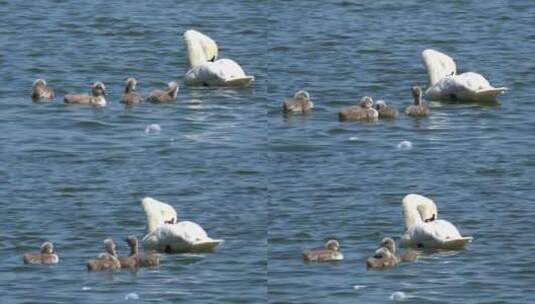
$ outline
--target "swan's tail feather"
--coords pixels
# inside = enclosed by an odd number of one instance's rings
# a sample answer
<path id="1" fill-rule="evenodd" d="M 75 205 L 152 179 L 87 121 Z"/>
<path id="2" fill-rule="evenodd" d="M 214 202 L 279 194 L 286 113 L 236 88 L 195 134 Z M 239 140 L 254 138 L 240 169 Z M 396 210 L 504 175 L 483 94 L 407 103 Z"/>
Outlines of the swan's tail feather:
<path id="1" fill-rule="evenodd" d="M 465 247 L 465 246 L 473 241 L 473 237 L 469 236 L 467 237 L 462 237 L 457 239 L 449 240 L 445 240 L 441 246 L 440 245 L 440 249 L 461 249 Z"/>
<path id="2" fill-rule="evenodd" d="M 254 83 L 254 76 L 247 76 L 243 77 L 238 77 L 230 79 L 225 81 L 225 86 L 244 87 L 249 86 L 253 81 Z"/>
<path id="3" fill-rule="evenodd" d="M 224 240 L 218 239 L 211 239 L 207 240 L 199 241 L 191 245 L 192 252 L 211 252 L 215 250 L 218 245 L 224 242 Z"/>
<path id="4" fill-rule="evenodd" d="M 478 101 L 483 101 L 481 102 L 488 101 L 495 101 L 499 95 L 500 95 L 504 93 L 509 89 L 506 87 L 501 87 L 497 88 L 488 88 L 477 90 L 475 93 L 477 102 Z"/>
<path id="5" fill-rule="evenodd" d="M 422 58 L 428 74 L 429 82 L 430 87 L 434 85 L 441 79 L 447 76 L 454 75 L 456 74 L 456 67 L 455 63 L 452 58 L 442 53 L 431 49 L 427 49 L 422 52 Z"/>

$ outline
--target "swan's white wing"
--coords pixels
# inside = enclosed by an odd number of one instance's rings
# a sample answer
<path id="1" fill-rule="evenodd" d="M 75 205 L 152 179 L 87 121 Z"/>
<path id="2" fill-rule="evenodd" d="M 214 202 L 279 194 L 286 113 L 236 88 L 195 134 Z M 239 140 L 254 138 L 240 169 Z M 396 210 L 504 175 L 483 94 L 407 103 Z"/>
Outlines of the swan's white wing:
<path id="1" fill-rule="evenodd" d="M 173 207 L 169 205 L 152 198 L 147 197 L 142 200 L 142 205 L 146 215 L 147 220 L 147 224 L 146 231 L 151 232 L 155 230 L 159 226 L 163 224 L 167 221 L 178 221 L 177 217 L 177 213 Z"/>
<path id="2" fill-rule="evenodd" d="M 482 75 L 472 72 L 469 72 L 458 75 L 448 76 L 439 80 L 436 84 L 430 87 L 425 93 L 425 98 L 429 100 L 461 102 L 495 102 L 498 96 L 505 92 L 508 88 L 494 88 Z"/>
<path id="3" fill-rule="evenodd" d="M 217 59 L 218 52 L 218 48 L 216 42 L 209 37 L 195 30 L 189 30 L 184 33 L 183 37 L 185 42 L 188 54 L 188 59 L 191 67 L 197 66 L 214 59 Z"/>
<path id="4" fill-rule="evenodd" d="M 442 53 L 431 49 L 427 49 L 422 52 L 422 58 L 428 74 L 429 82 L 429 86 L 433 86 L 440 80 L 447 76 L 456 74 L 456 67 L 455 63 L 452 58 Z"/>
<path id="5" fill-rule="evenodd" d="M 411 247 L 426 248 L 449 249 L 461 248 L 471 241 L 472 237 L 462 237 L 456 227 L 448 221 L 442 220 L 437 220 L 412 226 L 407 231 L 402 237 L 401 242 L 401 246 Z"/>
<path id="6" fill-rule="evenodd" d="M 460 233 L 456 227 L 448 221 L 444 220 L 434 220 L 436 221 L 429 222 L 424 225 L 427 231 L 432 234 L 434 239 L 438 241 L 442 242 L 446 240 L 462 238 L 461 237 Z"/>
<path id="7" fill-rule="evenodd" d="M 167 224 L 159 226 L 155 231 L 145 236 L 142 241 L 143 245 L 146 249 L 150 249 L 162 252 L 174 253 L 189 252 L 202 252 L 214 250 L 223 240 L 215 240 L 208 237 L 204 229 L 199 225 L 193 222 L 188 221 L 184 221 L 174 224 Z"/>
<path id="8" fill-rule="evenodd" d="M 189 70 L 185 76 L 185 83 L 194 86 L 248 86 L 254 81 L 254 77 L 245 75 L 243 70 L 235 61 L 228 59 L 221 59 L 214 62 L 206 62 Z"/>

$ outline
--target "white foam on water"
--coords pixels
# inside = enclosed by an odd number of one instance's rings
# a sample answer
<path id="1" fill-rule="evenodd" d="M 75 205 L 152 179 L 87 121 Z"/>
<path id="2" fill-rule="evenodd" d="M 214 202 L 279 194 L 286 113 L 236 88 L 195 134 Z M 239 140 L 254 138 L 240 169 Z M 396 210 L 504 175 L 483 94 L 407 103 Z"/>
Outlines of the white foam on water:
<path id="1" fill-rule="evenodd" d="M 347 139 L 350 141 L 357 141 L 360 139 L 356 136 L 352 136 Z"/>
<path id="2" fill-rule="evenodd" d="M 368 286 L 362 285 L 354 285 L 353 288 L 355 290 L 360 290 L 365 288 Z"/>
<path id="3" fill-rule="evenodd" d="M 151 124 L 145 127 L 145 133 L 149 134 L 160 133 L 161 131 L 162 130 L 160 125 L 158 124 Z"/>
<path id="4" fill-rule="evenodd" d="M 83 286 L 82 289 L 84 291 L 88 291 L 92 289 L 92 288 L 87 286 Z"/>
<path id="5" fill-rule="evenodd" d="M 403 301 L 409 297 L 405 294 L 406 293 L 400 291 L 396 291 L 390 295 L 390 300 L 392 301 L 399 302 Z"/>
<path id="6" fill-rule="evenodd" d="M 132 292 L 132 293 L 127 294 L 124 299 L 127 300 L 137 300 L 139 299 L 139 295 L 136 293 Z"/>
<path id="7" fill-rule="evenodd" d="M 402 141 L 397 145 L 397 149 L 404 151 L 405 150 L 409 150 L 413 148 L 413 144 L 409 141 Z"/>

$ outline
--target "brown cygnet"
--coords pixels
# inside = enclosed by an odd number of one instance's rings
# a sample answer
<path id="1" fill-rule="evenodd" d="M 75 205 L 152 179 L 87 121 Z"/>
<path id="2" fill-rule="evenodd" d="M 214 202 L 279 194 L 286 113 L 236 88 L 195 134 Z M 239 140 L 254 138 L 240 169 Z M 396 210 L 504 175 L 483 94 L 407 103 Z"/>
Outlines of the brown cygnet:
<path id="1" fill-rule="evenodd" d="M 378 120 L 379 115 L 376 109 L 373 108 L 373 100 L 370 96 L 365 96 L 360 100 L 359 105 L 342 108 L 338 114 L 340 120 L 343 121 L 353 120 L 368 121 L 372 122 Z"/>
<path id="2" fill-rule="evenodd" d="M 143 254 L 139 254 L 138 247 L 139 242 L 137 238 L 138 237 L 131 235 L 133 236 L 128 236 L 126 240 L 131 249 L 131 251 L 130 256 L 134 256 L 137 257 L 138 266 L 141 267 L 154 267 L 159 266 L 160 260 L 160 255 L 156 253 Z"/>
<path id="3" fill-rule="evenodd" d="M 310 96 L 308 92 L 303 90 L 300 90 L 293 95 L 295 96 L 291 99 L 283 102 L 283 111 L 286 113 L 306 113 L 311 111 L 314 107 L 314 103 L 310 100 Z"/>
<path id="4" fill-rule="evenodd" d="M 430 115 L 430 111 L 426 104 L 423 102 L 422 97 L 422 91 L 420 87 L 418 86 L 413 86 L 411 89 L 414 100 L 414 104 L 407 107 L 405 110 L 406 115 L 416 117 L 425 117 Z"/>
<path id="5" fill-rule="evenodd" d="M 33 84 L 32 87 L 32 100 L 35 102 L 48 102 L 53 100 L 54 98 L 54 92 L 52 88 L 48 87 L 46 81 L 43 79 L 36 79 Z"/>
<path id="6" fill-rule="evenodd" d="M 130 254 L 127 256 L 118 256 L 118 259 L 121 265 L 121 269 L 125 269 L 136 270 L 140 267 L 137 252 L 137 248 L 133 248 L 128 236 L 125 240 L 129 246 L 130 248 Z"/>
<path id="7" fill-rule="evenodd" d="M 385 101 L 381 100 L 378 100 L 375 105 L 375 109 L 376 109 L 379 115 L 379 119 L 395 119 L 398 117 L 399 113 L 397 109 L 393 107 L 387 105 Z"/>
<path id="8" fill-rule="evenodd" d="M 87 94 L 83 93 L 79 94 L 66 94 L 64 97 L 64 103 L 71 104 L 90 105 L 98 107 L 103 107 L 107 104 L 106 100 L 104 96 L 107 94 L 105 85 L 101 82 L 96 82 L 92 85 L 91 94 Z"/>
<path id="9" fill-rule="evenodd" d="M 116 249 L 116 245 L 113 240 L 109 238 L 104 241 L 105 252 L 100 254 L 97 259 L 91 260 L 88 261 L 87 266 L 88 271 L 116 270 L 121 268 L 121 264 L 117 257 Z"/>
<path id="10" fill-rule="evenodd" d="M 54 251 L 54 247 L 51 242 L 47 241 L 42 244 L 40 253 L 28 253 L 24 254 L 23 259 L 25 264 L 57 264 L 59 261 L 59 257 Z"/>
<path id="11" fill-rule="evenodd" d="M 126 85 L 124 93 L 122 96 L 121 103 L 126 104 L 124 105 L 130 106 L 142 103 L 143 101 L 143 96 L 140 94 L 136 92 L 137 79 L 133 78 L 128 78 L 126 81 Z"/>
<path id="12" fill-rule="evenodd" d="M 303 259 L 308 262 L 321 262 L 340 261 L 344 259 L 342 252 L 340 250 L 340 245 L 338 241 L 334 239 L 329 239 L 326 243 L 324 248 L 318 248 L 305 250 L 303 254 Z"/>
<path id="13" fill-rule="evenodd" d="M 368 269 L 378 269 L 389 268 L 397 266 L 401 262 L 410 262 L 415 261 L 418 257 L 418 253 L 414 251 L 410 250 L 406 251 L 400 255 L 397 255 L 396 250 L 396 244 L 394 240 L 390 237 L 386 237 L 382 239 L 379 248 L 375 251 L 374 255 L 367 259 L 366 265 Z"/>
<path id="14" fill-rule="evenodd" d="M 389 268 L 397 266 L 400 262 L 400 258 L 395 254 L 396 248 L 395 243 L 393 239 L 387 237 L 382 240 L 380 246 L 374 253 L 371 257 L 368 258 L 366 263 L 368 269 L 376 269 Z"/>
<path id="15" fill-rule="evenodd" d="M 162 103 L 174 101 L 176 100 L 178 91 L 179 91 L 179 86 L 177 82 L 173 81 L 168 83 L 168 89 L 166 90 L 153 90 L 149 95 L 147 98 L 148 101 L 154 103 Z"/>

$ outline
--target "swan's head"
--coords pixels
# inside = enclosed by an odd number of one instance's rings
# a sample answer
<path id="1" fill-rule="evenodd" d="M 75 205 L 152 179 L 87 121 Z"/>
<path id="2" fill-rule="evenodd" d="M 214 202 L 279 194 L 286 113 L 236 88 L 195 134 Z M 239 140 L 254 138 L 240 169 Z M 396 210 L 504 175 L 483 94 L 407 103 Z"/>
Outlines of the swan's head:
<path id="1" fill-rule="evenodd" d="M 52 243 L 48 241 L 42 244 L 40 248 L 42 254 L 50 254 L 54 253 L 54 247 Z"/>
<path id="2" fill-rule="evenodd" d="M 395 242 L 392 238 L 388 237 L 384 237 L 386 238 L 383 238 L 380 244 L 380 246 L 385 248 L 389 250 L 391 253 L 395 254 L 396 250 L 396 246 Z"/>
<path id="3" fill-rule="evenodd" d="M 134 78 L 131 77 L 126 80 L 125 94 L 126 93 L 136 90 L 137 80 Z"/>
<path id="4" fill-rule="evenodd" d="M 214 40 L 196 30 L 190 29 L 185 32 L 183 36 L 186 46 L 188 53 L 188 59 L 191 67 L 197 66 L 206 62 L 212 61 L 212 62 L 216 60 L 218 56 L 218 49 L 217 45 Z"/>
<path id="5" fill-rule="evenodd" d="M 47 85 L 45 80 L 43 79 L 37 79 L 33 82 L 32 87 L 33 88 L 35 89 L 37 87 L 43 87 Z"/>
<path id="6" fill-rule="evenodd" d="M 300 90 L 294 94 L 294 98 L 295 100 L 299 100 L 310 101 L 310 95 L 307 91 L 303 90 Z"/>
<path id="7" fill-rule="evenodd" d="M 95 96 L 102 96 L 107 94 L 106 88 L 104 84 L 101 82 L 94 82 L 92 86 L 92 95 Z"/>
<path id="8" fill-rule="evenodd" d="M 375 109 L 378 110 L 386 108 L 387 106 L 386 102 L 383 100 L 378 100 L 375 104 Z"/>
<path id="9" fill-rule="evenodd" d="M 325 247 L 326 249 L 334 251 L 339 251 L 340 247 L 340 245 L 338 241 L 334 239 L 330 239 L 326 242 Z"/>
<path id="10" fill-rule="evenodd" d="M 365 96 L 361 98 L 359 102 L 360 107 L 367 109 L 371 109 L 373 106 L 373 100 L 372 98 L 368 96 Z"/>
<path id="11" fill-rule="evenodd" d="M 372 256 L 368 258 L 366 263 L 368 269 L 373 269 L 389 267 L 394 265 L 396 259 L 393 253 L 388 249 L 384 247 L 380 247 L 380 248 L 376 250 Z"/>
<path id="12" fill-rule="evenodd" d="M 104 240 L 104 247 L 106 252 L 112 255 L 116 255 L 116 243 L 110 238 L 108 238 Z"/>
<path id="13" fill-rule="evenodd" d="M 421 104 L 422 92 L 421 88 L 418 86 L 413 86 L 411 89 L 414 100 L 415 105 L 419 105 Z"/>

